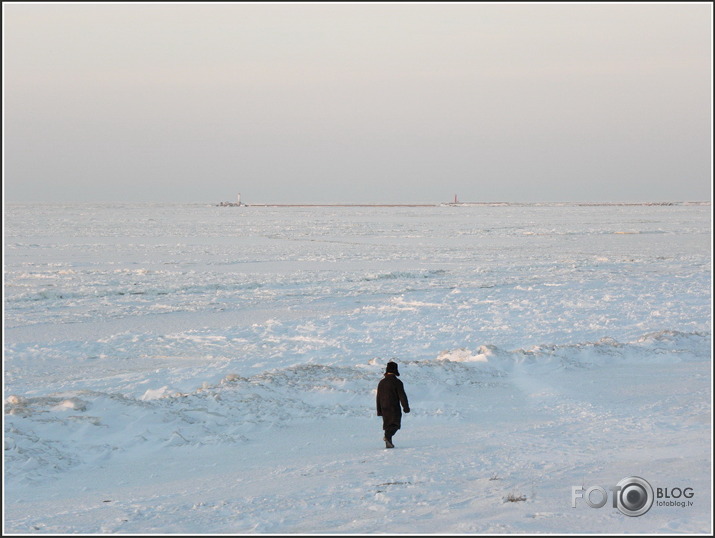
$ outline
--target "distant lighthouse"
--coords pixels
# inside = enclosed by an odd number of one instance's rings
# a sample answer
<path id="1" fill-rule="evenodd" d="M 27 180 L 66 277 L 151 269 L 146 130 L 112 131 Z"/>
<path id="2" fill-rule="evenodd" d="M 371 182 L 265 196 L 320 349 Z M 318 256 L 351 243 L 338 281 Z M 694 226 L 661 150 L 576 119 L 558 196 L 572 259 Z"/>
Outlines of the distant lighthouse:
<path id="1" fill-rule="evenodd" d="M 241 205 L 241 193 L 238 193 L 237 196 L 237 204 L 240 205 Z"/>

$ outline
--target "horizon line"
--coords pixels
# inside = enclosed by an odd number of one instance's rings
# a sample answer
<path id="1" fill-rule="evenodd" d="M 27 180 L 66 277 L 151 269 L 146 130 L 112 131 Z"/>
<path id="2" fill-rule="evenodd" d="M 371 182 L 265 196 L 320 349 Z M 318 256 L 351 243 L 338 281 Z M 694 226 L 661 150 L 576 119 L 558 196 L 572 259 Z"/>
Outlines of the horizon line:
<path id="1" fill-rule="evenodd" d="M 141 204 L 210 205 L 220 207 L 369 207 L 431 207 L 477 205 L 614 205 L 624 206 L 693 204 L 702 205 L 710 205 L 712 200 L 654 200 L 632 201 L 591 201 L 585 200 L 579 201 L 559 200 L 537 201 L 508 201 L 504 200 L 486 201 L 428 202 L 367 202 L 363 203 L 331 202 L 269 202 L 241 203 L 226 201 L 219 202 L 203 201 L 127 200 L 37 200 L 33 201 L 23 200 L 9 200 L 3 199 L 3 206 L 13 204 Z"/>
<path id="2" fill-rule="evenodd" d="M 587 206 L 610 205 L 626 206 L 657 205 L 672 205 L 687 204 L 708 205 L 712 202 L 708 200 L 670 200 L 660 201 L 653 200 L 649 201 L 532 201 L 528 202 L 516 201 L 469 201 L 447 202 L 385 202 L 363 203 L 348 203 L 336 202 L 314 203 L 309 202 L 303 203 L 262 202 L 251 203 L 239 202 L 218 202 L 215 206 L 232 207 L 351 207 L 423 207 L 499 205 L 580 205 Z"/>

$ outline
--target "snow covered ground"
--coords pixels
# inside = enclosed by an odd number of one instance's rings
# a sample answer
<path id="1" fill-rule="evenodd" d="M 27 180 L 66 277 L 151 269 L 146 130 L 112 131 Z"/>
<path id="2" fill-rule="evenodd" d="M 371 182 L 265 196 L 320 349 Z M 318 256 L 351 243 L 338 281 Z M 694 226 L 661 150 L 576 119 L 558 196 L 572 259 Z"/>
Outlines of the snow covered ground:
<path id="1" fill-rule="evenodd" d="M 712 527 L 711 205 L 638 206 L 553 204 L 412 208 L 222 208 L 205 205 L 10 205 L 5 209 L 4 401 L 4 532 L 9 533 L 623 533 L 711 533 Z M 386 450 L 374 408 L 375 389 L 388 359 L 398 361 L 412 410 L 395 438 L 396 449 Z M 640 517 L 628 517 L 609 502 L 598 509 L 573 496 L 573 488 L 610 487 L 629 476 L 643 477 L 654 487 L 652 508 Z"/>

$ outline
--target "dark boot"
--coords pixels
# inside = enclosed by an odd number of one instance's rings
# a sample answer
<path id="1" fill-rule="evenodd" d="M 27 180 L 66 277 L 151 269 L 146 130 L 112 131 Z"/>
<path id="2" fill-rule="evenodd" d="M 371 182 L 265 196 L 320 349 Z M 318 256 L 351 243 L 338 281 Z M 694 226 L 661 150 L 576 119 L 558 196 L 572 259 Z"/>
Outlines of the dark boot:
<path id="1" fill-rule="evenodd" d="M 394 448 L 394 443 L 393 445 L 391 437 L 388 437 L 386 436 L 382 439 L 384 440 L 386 444 L 386 448 Z"/>

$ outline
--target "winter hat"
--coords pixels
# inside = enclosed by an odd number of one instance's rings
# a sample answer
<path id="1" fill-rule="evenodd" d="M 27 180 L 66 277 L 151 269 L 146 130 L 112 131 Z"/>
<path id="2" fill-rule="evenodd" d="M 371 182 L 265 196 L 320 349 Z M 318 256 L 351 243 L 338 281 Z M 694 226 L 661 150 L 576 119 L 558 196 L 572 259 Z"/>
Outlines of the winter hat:
<path id="1" fill-rule="evenodd" d="M 389 373 L 396 374 L 394 375 L 399 376 L 398 366 L 396 362 L 391 361 L 387 363 L 386 368 L 386 374 Z"/>

